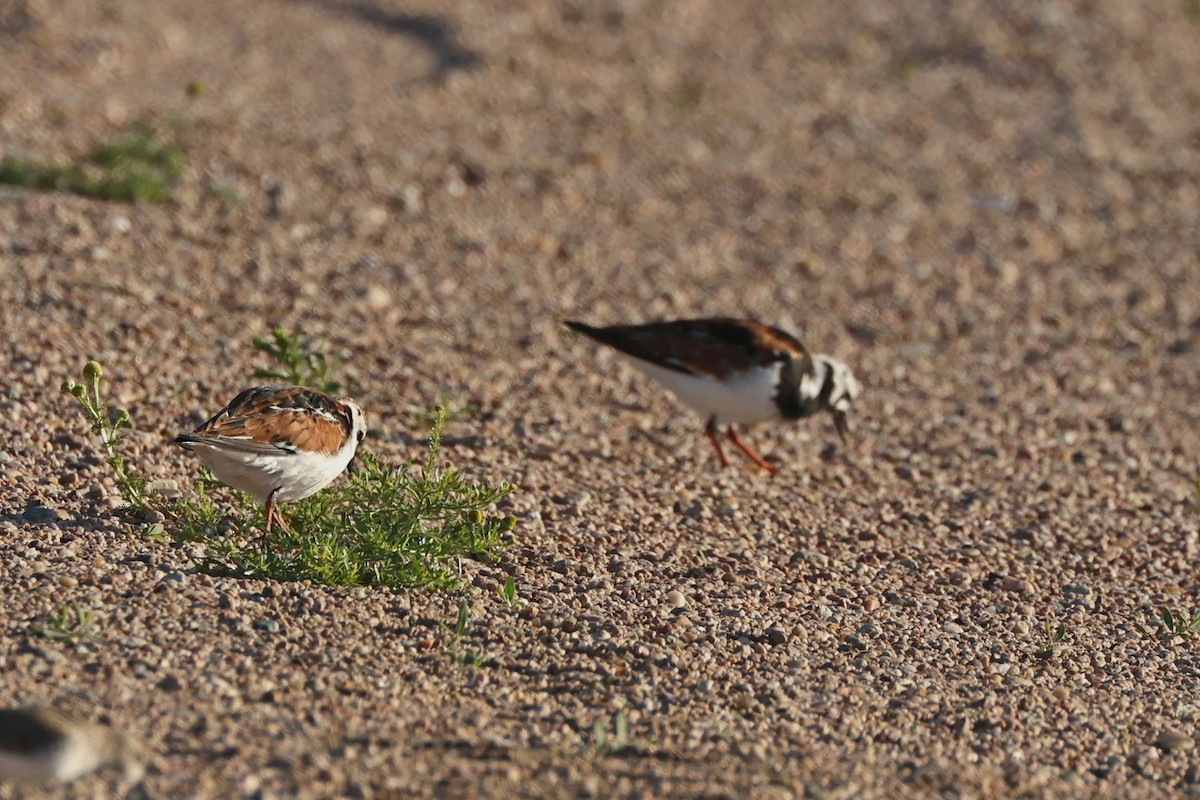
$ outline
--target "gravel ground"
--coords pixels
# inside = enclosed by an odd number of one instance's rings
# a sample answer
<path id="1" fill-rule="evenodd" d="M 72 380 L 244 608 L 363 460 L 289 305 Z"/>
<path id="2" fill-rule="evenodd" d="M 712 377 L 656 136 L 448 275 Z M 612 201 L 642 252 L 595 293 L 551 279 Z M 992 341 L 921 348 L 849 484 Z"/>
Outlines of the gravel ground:
<path id="1" fill-rule="evenodd" d="M 1200 28 L 1174 0 L 814 2 L 467 0 L 462 2 L 14 0 L 0 6 L 0 153 L 65 160 L 141 120 L 176 121 L 191 150 L 174 205 L 138 206 L 0 188 L 0 337 L 7 361 L 0 401 L 0 706 L 71 696 L 93 716 L 140 733 L 155 753 L 145 787 L 149 797 L 1035 797 L 1200 795 L 1198 645 L 1147 641 L 1133 625 L 1199 606 L 1196 479 L 1200 461 Z M 485 411 L 451 426 L 447 456 L 471 473 L 516 482 L 517 543 L 499 565 L 468 564 L 472 618 L 463 644 L 484 654 L 482 667 L 452 663 L 446 633 L 460 596 L 423 591 L 347 590 L 213 578 L 192 570 L 196 549 L 132 534 L 79 415 L 57 386 L 97 357 L 138 426 L 127 445 L 138 470 L 186 484 L 196 464 L 167 443 L 245 386 L 258 359 L 249 342 L 276 324 L 307 329 L 327 344 L 367 407 L 371 449 L 396 459 L 418 455 L 423 433 L 411 413 L 445 396 Z M 774 477 L 718 469 L 698 423 L 629 367 L 558 327 L 562 316 L 602 323 L 718 313 L 743 314 L 794 329 L 811 348 L 847 360 L 865 385 L 852 444 L 843 450 L 825 419 L 755 433 L 763 452 L 786 466 Z M 26 630 L 68 600 L 95 610 L 100 642 L 33 639 Z M 626 717 L 631 745 L 615 755 L 596 746 L 592 723 Z M 56 796 L 106 797 L 119 790 L 108 774 Z M 525 607 L 506 608 L 493 588 L 511 573 Z M 1039 656 L 1045 623 L 1066 626 L 1060 646 Z"/>

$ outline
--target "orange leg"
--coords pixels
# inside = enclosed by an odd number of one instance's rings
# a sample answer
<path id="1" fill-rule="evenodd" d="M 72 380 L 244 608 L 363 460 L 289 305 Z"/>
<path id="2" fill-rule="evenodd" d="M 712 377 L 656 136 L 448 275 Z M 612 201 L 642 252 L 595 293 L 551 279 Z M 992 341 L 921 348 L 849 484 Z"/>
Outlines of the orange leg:
<path id="1" fill-rule="evenodd" d="M 705 431 L 708 438 L 715 449 L 722 467 L 728 467 L 729 463 L 722 449 L 717 433 L 716 422 L 715 418 L 711 418 L 706 425 Z"/>
<path id="2" fill-rule="evenodd" d="M 273 523 L 277 524 L 283 531 L 288 531 L 288 525 L 281 515 L 275 502 L 275 495 L 278 490 L 274 490 L 268 496 L 266 502 L 266 529 L 265 533 L 269 535 L 271 531 Z"/>
<path id="3" fill-rule="evenodd" d="M 740 437 L 731 425 L 727 430 L 728 438 L 757 465 L 769 473 L 774 473 L 778 468 L 768 462 Z"/>

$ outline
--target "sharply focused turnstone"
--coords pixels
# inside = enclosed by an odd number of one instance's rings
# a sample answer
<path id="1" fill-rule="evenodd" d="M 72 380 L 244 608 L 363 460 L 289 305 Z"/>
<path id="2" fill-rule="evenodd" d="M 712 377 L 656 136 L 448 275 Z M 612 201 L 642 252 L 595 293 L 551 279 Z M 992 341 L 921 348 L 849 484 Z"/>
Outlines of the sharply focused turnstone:
<path id="1" fill-rule="evenodd" d="M 101 767 L 113 764 L 122 767 L 126 781 L 139 782 L 144 774 L 144 753 L 140 744 L 126 734 L 102 725 L 74 720 L 55 709 L 44 707 L 0 709 L 0 781 L 31 783 L 52 783 L 69 781 Z"/>
<path id="2" fill-rule="evenodd" d="M 241 392 L 223 409 L 191 433 L 182 434 L 173 441 L 196 454 L 219 480 L 266 503 L 266 529 L 269 534 L 273 522 L 287 528 L 275 504 L 298 501 L 324 488 L 347 468 L 366 432 L 362 409 L 354 400 L 333 397 L 306 387 L 254 387 Z"/>
<path id="3" fill-rule="evenodd" d="M 776 470 L 739 436 L 732 425 L 801 418 L 828 410 L 844 442 L 848 428 L 847 416 L 860 388 L 847 366 L 825 355 L 811 356 L 795 338 L 779 329 L 753 321 L 728 318 L 706 318 L 634 325 L 595 327 L 568 320 L 565 325 L 627 355 L 635 366 L 664 385 L 684 403 L 698 411 L 707 419 L 706 432 L 723 466 L 729 465 L 717 435 L 719 427 L 726 426 L 728 438 L 756 464 L 769 472 Z"/>

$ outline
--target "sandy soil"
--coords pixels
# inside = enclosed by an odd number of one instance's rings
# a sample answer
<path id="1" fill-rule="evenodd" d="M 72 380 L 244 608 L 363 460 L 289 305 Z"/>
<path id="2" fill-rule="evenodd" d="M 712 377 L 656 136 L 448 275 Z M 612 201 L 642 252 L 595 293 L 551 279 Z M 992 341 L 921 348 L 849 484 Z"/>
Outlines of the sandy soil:
<path id="1" fill-rule="evenodd" d="M 1197 644 L 1148 642 L 1133 625 L 1198 607 L 1200 440 L 1200 28 L 1174 0 L 848 3 L 599 0 L 510 2 L 12 0 L 0 5 L 0 153 L 65 160 L 141 120 L 176 123 L 191 149 L 176 204 L 141 207 L 0 187 L 0 335 L 6 359 L 0 406 L 0 705 L 72 696 L 93 716 L 140 733 L 155 751 L 146 797 L 1166 797 L 1200 793 Z M 374 450 L 399 459 L 419 453 L 422 433 L 410 412 L 447 397 L 485 410 L 452 426 L 448 457 L 477 474 L 517 482 L 518 543 L 498 566 L 467 565 L 473 618 L 465 642 L 487 656 L 481 668 L 452 663 L 440 622 L 451 622 L 460 596 L 420 591 L 344 590 L 212 578 L 192 571 L 195 550 L 131 533 L 79 417 L 57 386 L 97 357 L 138 426 L 129 448 L 138 469 L 186 484 L 196 465 L 167 442 L 243 388 L 257 359 L 249 340 L 277 324 L 308 329 L 336 355 L 368 408 Z M 756 432 L 761 449 L 786 467 L 775 477 L 718 469 L 696 421 L 627 366 L 559 327 L 564 315 L 601 323 L 717 313 L 748 315 L 795 330 L 811 349 L 848 360 L 865 384 L 852 446 L 841 449 L 827 419 Z M 70 599 L 95 610 L 104 644 L 37 640 L 26 629 Z M 596 747 L 593 722 L 627 718 L 632 745 L 614 756 Z M 58 795 L 103 798 L 121 790 L 108 774 Z M 1065 624 L 1065 639 L 1051 658 L 1037 656 L 1044 624 Z M 511 573 L 526 607 L 506 608 L 493 589 Z"/>

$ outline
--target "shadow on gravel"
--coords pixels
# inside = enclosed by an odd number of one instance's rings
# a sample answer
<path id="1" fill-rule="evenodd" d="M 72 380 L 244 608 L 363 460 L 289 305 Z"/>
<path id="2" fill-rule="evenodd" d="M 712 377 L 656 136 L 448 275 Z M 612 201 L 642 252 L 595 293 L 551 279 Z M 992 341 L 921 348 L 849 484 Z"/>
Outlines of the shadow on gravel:
<path id="1" fill-rule="evenodd" d="M 70 514 L 53 507 L 47 506 L 36 500 L 30 499 L 24 512 L 13 514 L 0 514 L 0 522 L 8 522 L 21 526 L 29 525 L 38 526 L 73 527 L 76 523 Z"/>
<path id="2" fill-rule="evenodd" d="M 451 72 L 462 69 L 473 69 L 482 63 L 481 57 L 458 42 L 455 26 L 440 17 L 387 10 L 367 0 L 359 0 L 355 2 L 337 2 L 333 0 L 299 0 L 319 7 L 334 14 L 357 19 L 361 22 L 414 38 L 434 54 L 437 61 L 425 79 L 432 82 L 441 82 Z"/>

